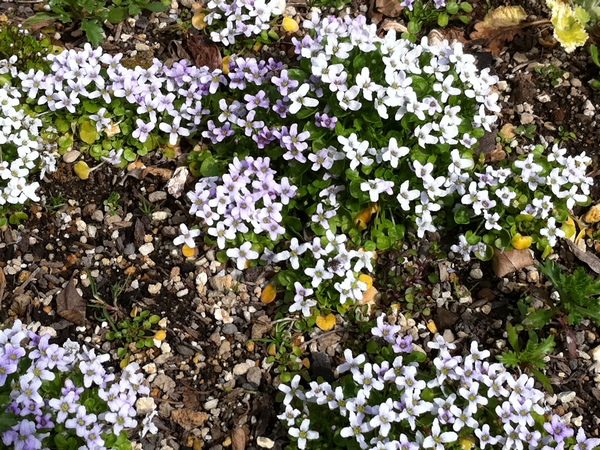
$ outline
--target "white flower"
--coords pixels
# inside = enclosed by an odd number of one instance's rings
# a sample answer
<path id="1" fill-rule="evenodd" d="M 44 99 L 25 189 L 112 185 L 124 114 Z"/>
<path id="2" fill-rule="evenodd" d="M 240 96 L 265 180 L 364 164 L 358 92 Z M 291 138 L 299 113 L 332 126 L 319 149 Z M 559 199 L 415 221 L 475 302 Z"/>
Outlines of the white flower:
<path id="1" fill-rule="evenodd" d="M 290 428 L 288 432 L 292 436 L 298 438 L 298 449 L 303 450 L 306 446 L 307 440 L 313 440 L 319 438 L 319 432 L 309 430 L 310 423 L 310 419 L 304 419 L 301 424 L 299 428 Z"/>
<path id="2" fill-rule="evenodd" d="M 410 210 L 410 202 L 420 197 L 421 193 L 418 189 L 409 190 L 409 180 L 405 180 L 400 187 L 400 192 L 397 197 L 398 202 L 399 202 L 402 209 L 406 211 Z"/>
<path id="3" fill-rule="evenodd" d="M 315 107 L 319 104 L 318 100 L 306 96 L 310 89 L 310 85 L 307 83 L 303 83 L 296 91 L 289 94 L 289 98 L 292 102 L 289 108 L 289 112 L 292 114 L 296 114 L 300 110 L 301 106 L 311 107 Z"/>
<path id="4" fill-rule="evenodd" d="M 180 230 L 181 234 L 173 240 L 174 245 L 180 245 L 184 243 L 191 248 L 195 248 L 195 243 L 194 238 L 199 236 L 202 232 L 198 229 L 193 229 L 189 231 L 186 225 L 182 223 L 180 226 Z"/>
<path id="5" fill-rule="evenodd" d="M 259 257 L 259 253 L 251 249 L 253 243 L 249 242 L 245 242 L 238 248 L 228 249 L 226 253 L 228 257 L 236 259 L 236 265 L 238 270 L 242 270 L 246 267 L 246 263 L 250 260 L 254 260 Z"/>
<path id="6" fill-rule="evenodd" d="M 556 226 L 556 220 L 554 217 L 550 217 L 547 222 L 547 227 L 540 230 L 540 235 L 548 237 L 548 242 L 551 247 L 555 246 L 557 242 L 557 238 L 561 237 L 565 237 L 565 232 L 561 229 Z"/>

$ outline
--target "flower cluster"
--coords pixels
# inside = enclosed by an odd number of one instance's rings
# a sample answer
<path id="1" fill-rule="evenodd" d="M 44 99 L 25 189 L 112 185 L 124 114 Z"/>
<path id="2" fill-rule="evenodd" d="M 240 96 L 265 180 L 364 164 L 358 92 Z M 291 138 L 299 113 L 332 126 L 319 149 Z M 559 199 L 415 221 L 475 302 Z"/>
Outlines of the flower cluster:
<path id="1" fill-rule="evenodd" d="M 277 16 L 282 15 L 285 8 L 285 3 L 277 0 L 271 0 L 267 2 L 263 0 L 248 1 L 244 0 L 210 0 L 206 6 L 210 12 L 205 16 L 205 21 L 208 26 L 219 30 L 210 32 L 211 38 L 214 42 L 219 42 L 226 46 L 233 45 L 240 36 L 248 38 L 252 36 L 258 35 L 265 31 L 271 30 L 271 21 Z"/>
<path id="2" fill-rule="evenodd" d="M 49 334 L 40 335 L 23 327 L 19 320 L 10 328 L 0 331 L 0 391 L 7 402 L 2 405 L 3 422 L 12 425 L 0 435 L 4 445 L 17 449 L 66 448 L 67 442 L 77 442 L 79 449 L 102 450 L 128 440 L 126 432 L 141 426 L 141 435 L 158 431 L 152 421 L 156 411 L 152 410 L 136 411 L 136 400 L 149 394 L 149 389 L 143 385 L 143 376 L 138 371 L 139 367 L 136 362 L 129 364 L 118 377 L 106 370 L 102 364 L 109 359 L 109 355 L 100 355 L 69 340 L 61 346 L 51 343 Z M 140 425 L 136 417 L 143 416 Z"/>
<path id="3" fill-rule="evenodd" d="M 235 158 L 229 166 L 229 172 L 219 177 L 205 177 L 195 185 L 195 191 L 187 193 L 191 205 L 189 213 L 203 219 L 204 223 L 209 226 L 207 233 L 215 238 L 219 249 L 226 248 L 226 239 L 235 240 L 238 234 L 249 233 L 251 229 L 255 234 L 267 233 L 272 241 L 277 241 L 285 231 L 281 224 L 283 217 L 283 209 L 295 195 L 296 189 L 285 176 L 278 183 L 275 178 L 276 172 L 270 167 L 270 159 L 266 157 L 253 158 L 247 157 L 241 160 Z"/>
<path id="4" fill-rule="evenodd" d="M 48 151 L 41 136 L 42 121 L 26 108 L 22 93 L 15 86 L 5 85 L 0 88 L 0 210 L 8 211 L 11 205 L 23 205 L 27 200 L 40 201 L 37 193 L 39 186 L 39 181 L 30 181 L 32 173 L 39 172 L 39 179 L 43 178 L 47 172 L 55 171 L 56 159 L 54 153 Z M 0 74 L 9 74 L 13 77 L 18 75 L 23 76 L 13 65 L 16 59 L 0 61 Z M 29 83 L 34 83 L 33 76 Z M 28 73 L 33 74 L 33 69 Z"/>
<path id="5" fill-rule="evenodd" d="M 361 449 L 427 449 L 444 450 L 446 444 L 461 444 L 462 448 L 549 449 L 592 449 L 600 445 L 600 439 L 587 438 L 582 428 L 576 432 L 561 421 L 560 417 L 547 411 L 543 404 L 544 394 L 533 387 L 534 379 L 525 374 L 514 376 L 501 364 L 488 362 L 489 351 L 480 350 L 476 342 L 472 342 L 467 356 L 452 354 L 456 346 L 438 335 L 427 346 L 439 353 L 431 362 L 431 370 L 423 370 L 425 354 L 414 350 L 402 335 L 400 326 L 387 323 L 381 315 L 371 333 L 381 338 L 393 349 L 374 363 L 365 355 L 354 356 L 349 349 L 344 352 L 345 362 L 336 369 L 341 374 L 350 373 L 334 383 L 311 381 L 306 390 L 300 385 L 301 379 L 297 374 L 289 385 L 281 384 L 278 388 L 285 394 L 284 403 L 286 409 L 279 417 L 289 428 L 289 432 L 299 449 L 309 448 L 311 439 L 333 439 L 340 447 L 351 448 L 358 444 Z M 314 420 L 325 414 L 331 419 L 325 421 Z"/>

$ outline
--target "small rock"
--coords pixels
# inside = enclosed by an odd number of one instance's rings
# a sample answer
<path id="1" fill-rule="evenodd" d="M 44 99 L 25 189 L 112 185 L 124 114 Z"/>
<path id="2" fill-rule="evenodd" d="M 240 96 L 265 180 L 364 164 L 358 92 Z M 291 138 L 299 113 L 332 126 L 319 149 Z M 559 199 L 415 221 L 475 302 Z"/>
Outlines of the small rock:
<path id="1" fill-rule="evenodd" d="M 573 391 L 565 391 L 567 392 L 562 392 L 557 394 L 558 399 L 561 403 L 565 404 L 572 401 L 576 397 L 576 393 Z"/>
<path id="2" fill-rule="evenodd" d="M 231 345 L 229 341 L 225 340 L 223 341 L 222 341 L 218 352 L 220 356 L 221 356 L 231 351 Z"/>
<path id="3" fill-rule="evenodd" d="M 525 112 L 521 115 L 520 122 L 522 125 L 526 125 L 530 124 L 534 122 L 534 118 L 533 114 Z"/>
<path id="4" fill-rule="evenodd" d="M 246 374 L 246 378 L 248 382 L 254 385 L 259 386 L 261 383 L 262 375 L 262 371 L 259 367 L 253 366 L 252 367 L 251 366 Z"/>
<path id="5" fill-rule="evenodd" d="M 153 385 L 161 389 L 164 393 L 169 394 L 175 389 L 176 385 L 175 381 L 171 378 L 164 374 L 160 374 L 154 379 Z"/>
<path id="6" fill-rule="evenodd" d="M 147 243 L 140 246 L 138 250 L 141 255 L 145 256 L 149 255 L 153 250 L 154 252 L 154 245 L 151 243 Z"/>
<path id="7" fill-rule="evenodd" d="M 224 276 L 217 276 L 210 279 L 210 284 L 213 289 L 223 292 L 231 289 L 233 281 L 231 275 L 226 275 Z"/>
<path id="8" fill-rule="evenodd" d="M 222 329 L 222 333 L 230 335 L 230 334 L 234 334 L 237 332 L 238 332 L 237 326 L 231 323 L 227 324 L 225 324 Z"/>
<path id="9" fill-rule="evenodd" d="M 476 280 L 479 280 L 483 278 L 483 272 L 482 270 L 478 268 L 475 268 L 470 271 L 470 277 Z"/>
<path id="10" fill-rule="evenodd" d="M 93 220 L 98 222 L 102 222 L 104 218 L 104 212 L 98 209 L 92 213 L 91 217 Z"/>
<path id="11" fill-rule="evenodd" d="M 514 61 L 520 64 L 525 63 L 529 61 L 528 57 L 524 54 L 519 52 L 516 52 L 513 56 Z"/>
<path id="12" fill-rule="evenodd" d="M 164 191 L 154 191 L 148 195 L 148 199 L 151 203 L 155 203 L 161 201 L 166 200 L 168 194 Z"/>
<path id="13" fill-rule="evenodd" d="M 149 294 L 153 295 L 158 293 L 161 291 L 162 285 L 161 283 L 155 283 L 157 284 L 152 284 L 148 286 L 148 290 Z"/>
<path id="14" fill-rule="evenodd" d="M 170 215 L 170 213 L 166 211 L 156 211 L 152 213 L 151 218 L 153 221 L 160 222 L 166 220 Z"/>
<path id="15" fill-rule="evenodd" d="M 212 399 L 205 402 L 204 407 L 205 410 L 209 411 L 212 409 L 216 408 L 218 405 L 219 400 L 217 399 Z"/>
<path id="16" fill-rule="evenodd" d="M 75 162 L 81 155 L 81 152 L 80 152 L 76 150 L 72 150 L 64 154 L 62 158 L 65 163 L 71 163 Z"/>
<path id="17" fill-rule="evenodd" d="M 156 404 L 153 397 L 140 397 L 136 402 L 135 406 L 138 414 L 143 415 L 150 413 L 156 409 Z"/>
<path id="18" fill-rule="evenodd" d="M 274 447 L 275 443 L 274 441 L 266 437 L 260 436 L 256 438 L 256 442 L 259 447 L 264 448 L 270 449 Z"/>
<path id="19" fill-rule="evenodd" d="M 239 376 L 246 374 L 250 368 L 250 367 L 254 366 L 252 362 L 243 362 L 245 363 L 240 363 L 235 365 L 233 369 L 233 371 L 234 375 Z"/>
<path id="20" fill-rule="evenodd" d="M 177 345 L 175 348 L 178 353 L 185 357 L 189 357 L 194 356 L 195 352 L 195 351 L 184 345 Z"/>
<path id="21" fill-rule="evenodd" d="M 154 363 L 150 363 L 144 366 L 143 365 L 143 369 L 147 374 L 151 374 L 156 373 L 156 364 Z"/>

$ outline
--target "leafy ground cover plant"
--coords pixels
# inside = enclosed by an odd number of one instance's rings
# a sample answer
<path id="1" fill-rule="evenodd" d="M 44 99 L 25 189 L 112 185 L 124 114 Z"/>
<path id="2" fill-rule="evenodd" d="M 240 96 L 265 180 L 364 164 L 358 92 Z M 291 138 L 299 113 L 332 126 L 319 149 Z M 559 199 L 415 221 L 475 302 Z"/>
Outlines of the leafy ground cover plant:
<path id="1" fill-rule="evenodd" d="M 0 427 L 1 439 L 6 448 L 23 449 L 54 448 L 72 450 L 85 448 L 104 449 L 110 448 L 124 450 L 132 448 L 127 432 L 141 428 L 141 435 L 158 431 L 152 421 L 156 412 L 152 401 L 139 401 L 149 394 L 149 389 L 145 386 L 137 363 L 128 364 L 118 376 L 105 368 L 103 364 L 109 359 L 109 355 L 97 355 L 94 349 L 89 349 L 69 340 L 61 346 L 50 343 L 50 334 L 38 334 L 23 327 L 21 321 L 16 321 L 12 327 L 0 331 Z"/>
<path id="2" fill-rule="evenodd" d="M 88 40 L 92 45 L 97 46 L 104 41 L 103 23 L 106 21 L 117 24 L 133 16 L 139 15 L 145 10 L 153 12 L 163 12 L 167 10 L 168 4 L 162 1 L 156 1 L 148 2 L 140 0 L 50 0 L 48 4 L 51 12 L 40 12 L 25 21 L 25 26 L 31 25 L 52 20 L 56 20 L 66 24 L 75 23 L 78 28 L 85 33 Z"/>
<path id="3" fill-rule="evenodd" d="M 75 145 L 97 158 L 120 166 L 154 150 L 165 151 L 185 139 L 204 138 L 208 144 L 191 154 L 191 169 L 203 177 L 188 195 L 191 216 L 200 221 L 205 240 L 218 244 L 220 260 L 233 259 L 238 267 L 275 262 L 283 267 L 275 282 L 288 291 L 281 302 L 302 318 L 296 326 L 308 330 L 317 315 L 347 311 L 361 299 L 368 285 L 360 277 L 372 271 L 373 252 L 398 246 L 407 231 L 423 238 L 426 232 L 457 233 L 460 241 L 451 249 L 465 260 L 491 258 L 494 248 L 524 247 L 534 244 L 547 255 L 564 232 L 560 224 L 574 205 L 586 202 L 592 180 L 585 175 L 590 159 L 584 155 L 565 156 L 566 150 L 555 145 L 549 152 L 544 145 L 523 147 L 524 155 L 491 165 L 477 151 L 478 138 L 491 129 L 499 109 L 494 86 L 498 78 L 476 68 L 474 57 L 463 52 L 461 45 L 414 43 L 398 38 L 392 30 L 381 39 L 363 16 L 339 18 L 314 15 L 304 25 L 309 34 L 292 40 L 298 60 L 291 68 L 270 59 L 232 58 L 228 72 L 198 68 L 183 60 L 167 67 L 155 59 L 149 67 L 124 68 L 119 55 L 108 55 L 87 45 L 81 52 L 70 50 L 50 58 L 50 73 L 14 73 L 11 81 L 23 91 L 35 112 L 56 125 L 55 141 L 61 153 Z M 182 234 L 174 242 L 192 247 L 201 230 L 182 225 Z"/>
<path id="4" fill-rule="evenodd" d="M 404 0 L 399 3 L 405 7 L 403 13 L 406 17 L 408 21 L 407 26 L 408 31 L 403 33 L 402 37 L 410 40 L 415 41 L 423 28 L 434 24 L 443 27 L 447 26 L 451 20 L 457 19 L 464 23 L 468 23 L 468 15 L 473 9 L 472 5 L 466 1 L 462 2 L 458 2 L 442 0 L 426 1 Z"/>
<path id="5" fill-rule="evenodd" d="M 345 361 L 336 369 L 343 376 L 333 383 L 315 380 L 305 383 L 298 374 L 290 383 L 279 386 L 286 409 L 279 417 L 288 428 L 293 448 L 304 449 L 348 448 L 409 449 L 510 448 L 531 449 L 535 448 L 592 449 L 600 444 L 600 439 L 587 438 L 583 428 L 576 431 L 564 424 L 558 415 L 549 413 L 543 403 L 544 394 L 533 387 L 533 379 L 525 374 L 516 376 L 507 371 L 504 364 L 487 362 L 490 353 L 472 342 L 468 354 L 464 356 L 453 354 L 455 346 L 438 335 L 427 346 L 438 353 L 429 363 L 425 363 L 427 356 L 421 349 L 413 348 L 410 335 L 403 335 L 400 325 L 387 323 L 381 315 L 371 333 L 382 342 L 377 356 L 361 354 L 354 356 L 350 350 L 344 351 Z"/>

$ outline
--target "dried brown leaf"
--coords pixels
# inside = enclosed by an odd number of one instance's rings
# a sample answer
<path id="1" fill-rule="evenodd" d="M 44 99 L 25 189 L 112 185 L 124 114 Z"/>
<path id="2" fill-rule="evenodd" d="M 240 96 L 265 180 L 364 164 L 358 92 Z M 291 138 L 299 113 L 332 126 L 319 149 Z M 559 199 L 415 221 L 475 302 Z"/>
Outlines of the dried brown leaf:
<path id="1" fill-rule="evenodd" d="M 382 30 L 387 31 L 392 30 L 396 31 L 397 34 L 402 34 L 400 33 L 408 32 L 408 29 L 403 25 L 395 21 L 389 20 L 386 19 L 383 23 L 382 26 Z"/>
<path id="2" fill-rule="evenodd" d="M 63 290 L 59 292 L 56 299 L 57 305 L 57 311 L 58 315 L 75 324 L 80 326 L 84 326 L 86 322 L 86 309 L 87 303 L 78 292 L 74 282 L 75 272 Z"/>
<path id="3" fill-rule="evenodd" d="M 212 41 L 208 37 L 200 35 L 190 35 L 185 43 L 185 46 L 192 59 L 197 67 L 207 66 L 210 70 L 221 69 L 223 68 L 223 62 L 219 47 Z"/>
<path id="4" fill-rule="evenodd" d="M 1 266 L 0 269 L 0 305 L 2 301 L 3 300 L 6 287 L 7 284 L 3 268 Z"/>
<path id="5" fill-rule="evenodd" d="M 167 169 L 155 167 L 145 167 L 144 172 L 143 176 L 145 177 L 149 174 L 155 176 L 164 182 L 166 182 L 172 177 L 173 173 L 172 169 Z"/>
<path id="6" fill-rule="evenodd" d="M 506 43 L 511 41 L 521 29 L 520 23 L 526 18 L 527 14 L 523 8 L 519 6 L 502 6 L 488 13 L 482 22 L 475 24 L 475 32 L 471 33 L 470 39 L 481 39 L 486 41 L 487 49 L 497 57 Z"/>
<path id="7" fill-rule="evenodd" d="M 492 267 L 497 277 L 503 277 L 511 273 L 534 264 L 534 259 L 530 250 L 528 249 L 523 249 L 519 250 L 515 249 L 502 252 L 498 249 L 494 249 L 494 256 L 492 260 Z"/>
<path id="8" fill-rule="evenodd" d="M 580 260 L 588 265 L 595 273 L 600 274 L 600 258 L 590 252 L 584 251 L 577 246 L 577 244 L 570 240 L 566 239 L 565 240 L 570 251 Z"/>
<path id="9" fill-rule="evenodd" d="M 401 13 L 404 8 L 397 0 L 376 0 L 375 7 L 378 11 L 386 16 L 391 17 L 399 17 Z"/>
<path id="10" fill-rule="evenodd" d="M 167 190 L 173 197 L 178 198 L 182 195 L 189 172 L 188 167 L 182 166 L 177 168 L 172 176 L 167 183 Z"/>
<path id="11" fill-rule="evenodd" d="M 187 431 L 188 431 L 203 425 L 209 417 L 208 413 L 193 410 L 188 408 L 182 408 L 180 409 L 176 409 L 171 412 L 171 419 Z"/>

